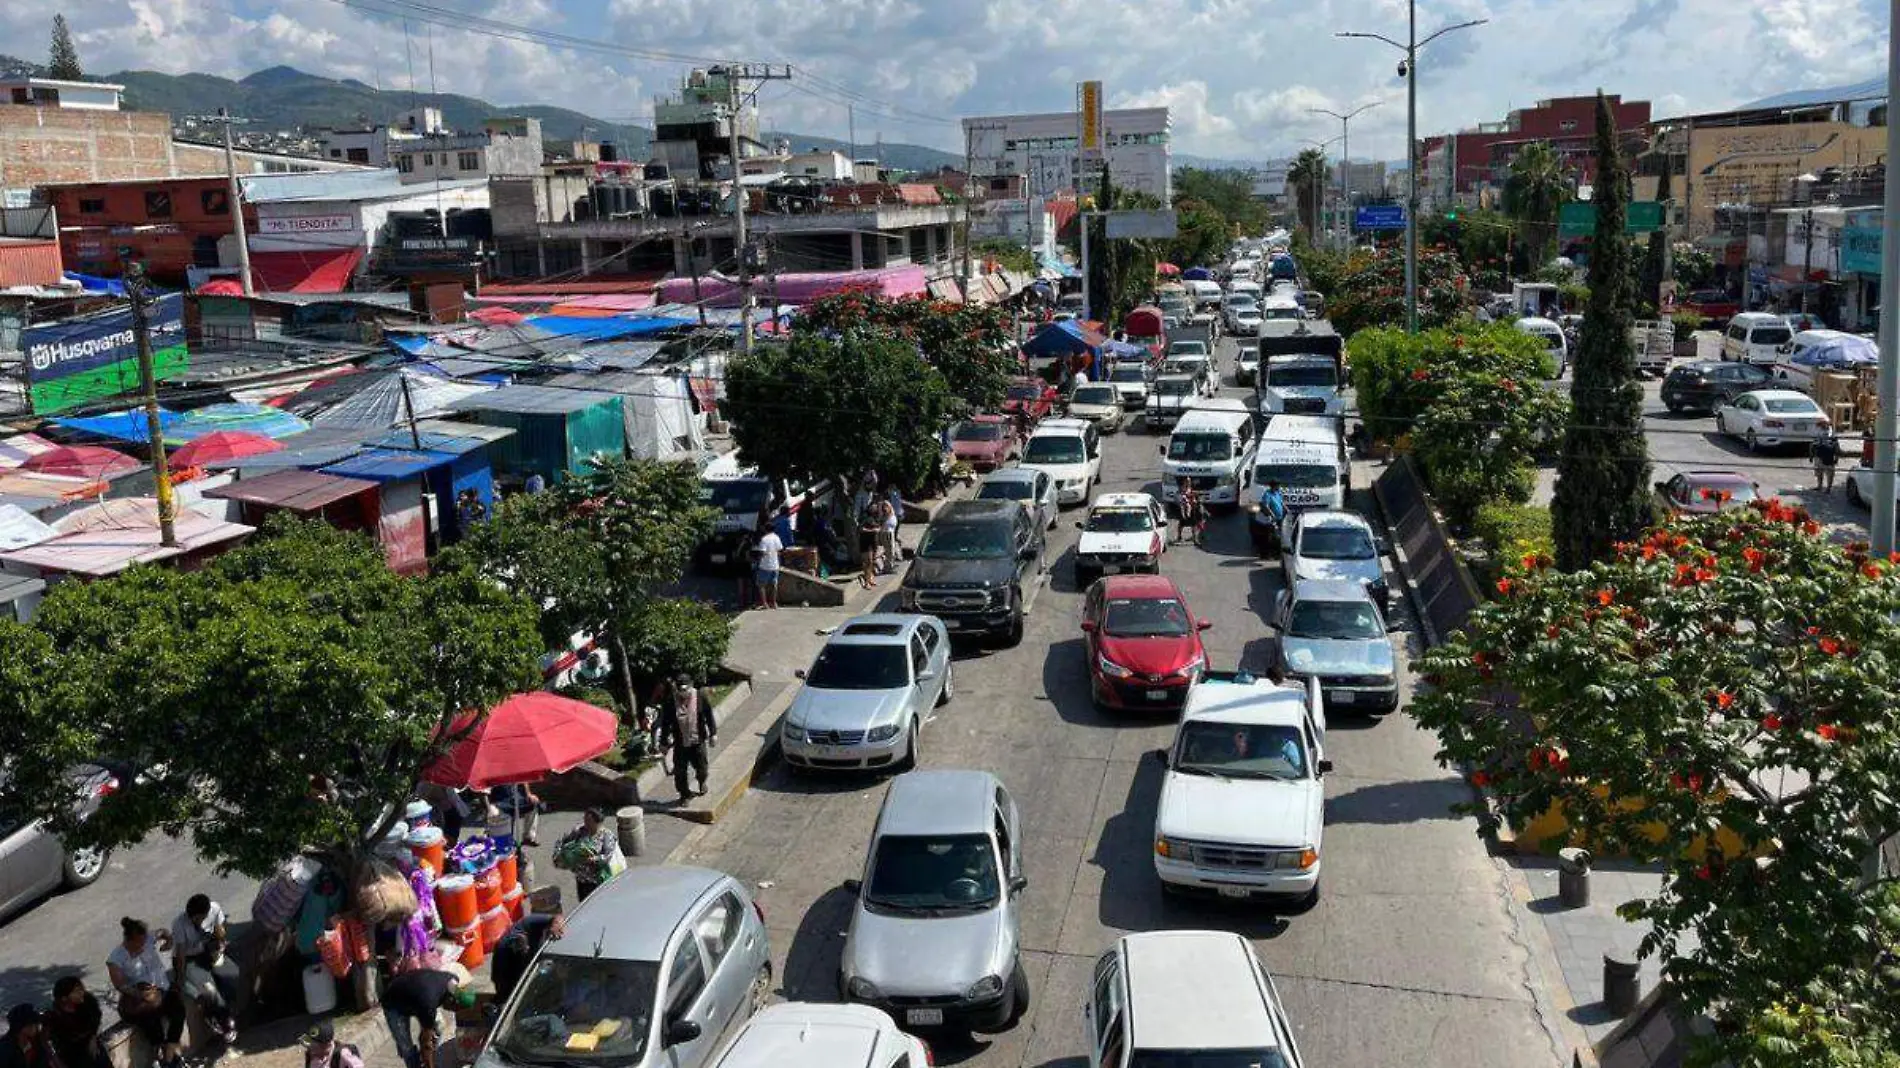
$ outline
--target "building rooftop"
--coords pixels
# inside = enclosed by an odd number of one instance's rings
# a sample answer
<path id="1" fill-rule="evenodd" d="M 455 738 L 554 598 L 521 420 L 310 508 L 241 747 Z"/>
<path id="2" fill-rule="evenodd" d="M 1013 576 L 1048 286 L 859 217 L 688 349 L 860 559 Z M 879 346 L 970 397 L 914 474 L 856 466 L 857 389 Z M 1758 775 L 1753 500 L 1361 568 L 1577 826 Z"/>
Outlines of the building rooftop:
<path id="1" fill-rule="evenodd" d="M 84 80 L 67 80 L 28 76 L 20 77 L 0 78 L 0 89 L 25 86 L 42 87 L 56 89 L 82 89 L 124 91 L 124 85 L 116 83 L 109 83 Z"/>
<path id="2" fill-rule="evenodd" d="M 245 200 L 255 204 L 292 202 L 357 201 L 405 198 L 416 196 L 431 186 L 443 189 L 469 189 L 486 188 L 486 179 L 422 181 L 403 182 L 401 173 L 392 168 L 239 176 Z"/>

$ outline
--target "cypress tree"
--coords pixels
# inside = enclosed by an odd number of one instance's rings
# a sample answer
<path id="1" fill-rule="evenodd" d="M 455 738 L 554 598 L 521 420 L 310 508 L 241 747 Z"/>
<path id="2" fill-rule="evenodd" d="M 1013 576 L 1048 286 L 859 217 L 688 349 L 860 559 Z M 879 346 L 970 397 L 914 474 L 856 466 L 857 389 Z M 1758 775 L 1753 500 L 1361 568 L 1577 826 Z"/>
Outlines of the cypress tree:
<path id="1" fill-rule="evenodd" d="M 1642 391 L 1628 334 L 1633 321 L 1632 244 L 1625 231 L 1630 184 L 1612 111 L 1600 90 L 1597 99 L 1597 174 L 1594 189 L 1596 222 L 1588 269 L 1590 296 L 1573 367 L 1572 408 L 1561 449 L 1552 514 L 1557 564 L 1573 571 L 1611 556 L 1615 542 L 1632 539 L 1651 522 L 1650 469 L 1642 421 Z"/>
<path id="2" fill-rule="evenodd" d="M 79 80 L 83 78 L 83 72 L 70 30 L 63 14 L 56 14 L 53 19 L 47 78 L 61 80 Z"/>
<path id="3" fill-rule="evenodd" d="M 1662 286 L 1665 281 L 1666 251 L 1668 241 L 1667 224 L 1663 228 L 1649 234 L 1640 297 L 1660 315 L 1662 303 Z M 1664 205 L 1665 217 L 1671 194 L 1671 177 L 1666 156 L 1665 165 L 1658 182 L 1656 200 Z"/>

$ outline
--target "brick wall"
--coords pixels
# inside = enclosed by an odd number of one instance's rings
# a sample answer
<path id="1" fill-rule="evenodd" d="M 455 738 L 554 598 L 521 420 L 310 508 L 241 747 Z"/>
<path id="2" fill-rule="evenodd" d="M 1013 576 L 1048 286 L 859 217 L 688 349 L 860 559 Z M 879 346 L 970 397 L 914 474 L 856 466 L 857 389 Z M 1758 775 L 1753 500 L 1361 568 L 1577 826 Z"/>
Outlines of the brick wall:
<path id="1" fill-rule="evenodd" d="M 169 176 L 175 170 L 169 116 L 162 113 L 96 111 L 9 105 L 0 105 L 0 188 L 27 188 L 52 183 L 115 180 Z"/>

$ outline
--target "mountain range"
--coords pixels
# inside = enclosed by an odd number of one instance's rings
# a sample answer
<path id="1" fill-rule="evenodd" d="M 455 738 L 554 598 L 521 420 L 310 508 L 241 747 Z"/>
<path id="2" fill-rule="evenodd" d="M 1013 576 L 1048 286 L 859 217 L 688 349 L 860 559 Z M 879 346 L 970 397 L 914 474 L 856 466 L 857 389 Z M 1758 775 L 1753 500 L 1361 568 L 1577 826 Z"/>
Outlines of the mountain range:
<path id="1" fill-rule="evenodd" d="M 386 123 L 402 111 L 428 106 L 440 108 L 447 127 L 463 130 L 478 130 L 485 119 L 500 116 L 532 117 L 541 120 L 544 137 L 550 141 L 592 139 L 615 144 L 626 158 L 644 158 L 653 135 L 649 127 L 607 121 L 565 108 L 534 104 L 497 105 L 471 96 L 379 89 L 355 80 L 336 80 L 278 65 L 235 80 L 196 72 L 178 75 L 132 69 L 102 76 L 98 80 L 124 85 L 124 106 L 132 110 L 168 112 L 176 123 L 188 116 L 213 116 L 221 107 L 248 121 L 243 128 L 253 132 L 289 131 L 297 127 L 344 127 Z M 963 157 L 923 145 L 887 142 L 881 146 L 884 165 L 907 171 L 933 171 L 944 166 L 960 166 Z M 838 139 L 793 132 L 765 132 L 764 141 L 788 140 L 796 150 L 849 150 L 849 144 Z M 0 54 L 0 76 L 43 73 L 37 64 Z"/>

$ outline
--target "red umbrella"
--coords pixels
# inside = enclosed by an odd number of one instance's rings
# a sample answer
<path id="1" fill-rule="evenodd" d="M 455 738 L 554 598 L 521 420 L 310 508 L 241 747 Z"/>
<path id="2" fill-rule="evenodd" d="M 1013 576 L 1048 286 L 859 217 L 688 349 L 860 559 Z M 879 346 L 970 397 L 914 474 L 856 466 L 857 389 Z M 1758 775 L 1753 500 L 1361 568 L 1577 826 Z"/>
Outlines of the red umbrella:
<path id="1" fill-rule="evenodd" d="M 1171 263 L 1162 262 L 1157 264 L 1155 269 L 1157 274 L 1168 276 L 1179 275 L 1181 272 L 1181 268 Z"/>
<path id="2" fill-rule="evenodd" d="M 213 463 L 282 450 L 285 446 L 269 436 L 253 432 L 220 430 L 203 435 L 170 452 L 168 458 L 170 465 L 179 468 L 202 467 Z"/>
<path id="3" fill-rule="evenodd" d="M 20 466 L 20 470 L 42 474 L 95 479 L 137 469 L 142 465 L 136 459 L 111 449 L 97 446 L 66 445 L 54 448 L 28 458 Z"/>
<path id="4" fill-rule="evenodd" d="M 229 278 L 218 278 L 207 282 L 199 286 L 196 291 L 200 295 L 234 297 L 243 295 L 242 283 Z"/>
<path id="5" fill-rule="evenodd" d="M 486 789 L 496 785 L 537 781 L 549 773 L 565 771 L 608 750 L 617 742 L 617 716 L 596 706 L 543 692 L 511 696 L 489 712 L 460 743 L 424 770 L 425 780 L 444 786 Z M 468 729 L 472 716 L 464 716 L 450 728 L 458 733 Z"/>

